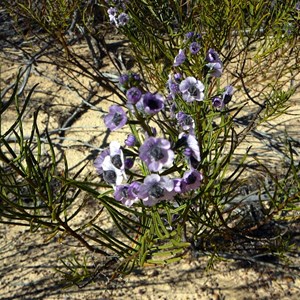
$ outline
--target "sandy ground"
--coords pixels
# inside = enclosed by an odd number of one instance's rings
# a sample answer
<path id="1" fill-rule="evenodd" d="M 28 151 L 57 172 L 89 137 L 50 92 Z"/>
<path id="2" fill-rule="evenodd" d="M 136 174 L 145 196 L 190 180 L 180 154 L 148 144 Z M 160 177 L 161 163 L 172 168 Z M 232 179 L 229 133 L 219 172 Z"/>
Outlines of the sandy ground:
<path id="1" fill-rule="evenodd" d="M 288 256 L 292 267 L 270 264 L 240 257 L 236 259 L 220 259 L 211 269 L 207 268 L 208 260 L 207 256 L 193 257 L 188 256 L 178 263 L 166 266 L 137 269 L 130 275 L 111 282 L 105 278 L 95 278 L 94 282 L 81 288 L 75 286 L 67 288 L 61 281 L 60 273 L 53 271 L 63 268 L 60 260 L 65 258 L 73 251 L 86 252 L 73 241 L 66 239 L 62 242 L 58 239 L 48 240 L 42 229 L 32 234 L 25 227 L 0 224 L 0 299 L 63 299 L 165 299 L 296 299 L 300 297 L 300 273 L 299 252 Z M 98 150 L 108 142 L 117 138 L 122 142 L 127 136 L 126 130 L 116 132 L 112 135 L 108 135 L 102 120 L 103 111 L 107 111 L 108 103 L 107 99 L 118 101 L 115 96 L 99 88 L 91 107 L 80 107 L 87 94 L 80 92 L 80 86 L 53 66 L 40 64 L 31 71 L 28 87 L 38 83 L 37 87 L 24 122 L 30 128 L 32 120 L 32 113 L 37 106 L 42 106 L 38 121 L 40 127 L 55 130 L 65 125 L 66 130 L 63 138 L 54 132 L 51 136 L 54 142 L 64 149 L 71 171 L 77 170 L 87 162 L 86 172 L 94 172 L 92 164 Z M 285 131 L 296 139 L 300 139 L 298 130 L 300 119 L 300 101 L 298 93 L 291 99 L 292 115 L 285 115 L 267 125 L 273 137 Z M 263 141 L 253 134 L 243 144 L 241 152 L 249 145 L 253 145 L 253 150 L 263 157 L 268 156 L 271 165 L 278 164 L 278 149 L 272 146 L 270 140 Z M 0 74 L 1 84 L 11 84 L 18 69 L 22 64 L 19 53 L 12 53 L 9 60 L 3 54 L 0 62 L 1 70 Z M 3 117 L 3 126 L 8 126 L 15 116 L 13 110 Z M 80 111 L 70 124 L 65 123 L 78 107 Z M 92 267 L 96 265 L 97 258 L 88 252 Z M 82 218 L 89 216 L 94 212 L 90 210 L 83 213 Z M 80 78 L 80 82 L 89 85 L 88 78 Z M 76 51 L 86 51 L 85 45 L 81 45 Z M 257 131 L 263 131 L 267 128 L 258 128 Z M 111 70 L 111 66 L 107 66 L 107 70 Z"/>

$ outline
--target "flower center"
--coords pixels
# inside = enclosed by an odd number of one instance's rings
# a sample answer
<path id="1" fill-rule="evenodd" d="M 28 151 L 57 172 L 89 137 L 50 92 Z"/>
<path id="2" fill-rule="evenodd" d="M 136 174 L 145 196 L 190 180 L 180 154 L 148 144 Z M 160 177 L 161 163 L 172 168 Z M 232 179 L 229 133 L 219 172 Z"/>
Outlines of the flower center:
<path id="1" fill-rule="evenodd" d="M 160 107 L 160 102 L 154 97 L 150 99 L 149 98 L 148 105 L 151 110 L 159 109 Z"/>
<path id="2" fill-rule="evenodd" d="M 192 97 L 193 96 L 197 96 L 198 89 L 197 88 L 195 85 L 191 85 L 193 86 L 190 86 L 188 90 Z"/>
<path id="3" fill-rule="evenodd" d="M 192 184 L 196 182 L 197 176 L 195 174 L 191 173 L 186 179 L 186 183 L 188 184 Z"/>
<path id="4" fill-rule="evenodd" d="M 117 168 L 120 169 L 122 166 L 122 162 L 121 157 L 118 153 L 117 155 L 114 155 L 111 159 L 112 164 Z"/>
<path id="5" fill-rule="evenodd" d="M 121 192 L 121 194 L 123 198 L 127 198 L 128 196 L 128 187 L 124 187 Z"/>
<path id="6" fill-rule="evenodd" d="M 154 184 L 149 191 L 149 195 L 155 198 L 159 198 L 163 196 L 164 194 L 164 189 L 158 184 Z"/>
<path id="7" fill-rule="evenodd" d="M 113 117 L 112 122 L 117 126 L 120 124 L 123 119 L 123 116 L 119 113 L 115 113 Z"/>
<path id="8" fill-rule="evenodd" d="M 103 174 L 104 179 L 107 183 L 111 184 L 115 184 L 116 182 L 116 177 L 117 177 L 115 172 L 112 170 L 106 170 L 108 171 L 104 171 Z"/>
<path id="9" fill-rule="evenodd" d="M 150 151 L 150 155 L 154 158 L 155 161 L 159 161 L 160 160 L 164 157 L 164 154 L 161 148 L 155 145 L 155 146 L 152 147 Z"/>

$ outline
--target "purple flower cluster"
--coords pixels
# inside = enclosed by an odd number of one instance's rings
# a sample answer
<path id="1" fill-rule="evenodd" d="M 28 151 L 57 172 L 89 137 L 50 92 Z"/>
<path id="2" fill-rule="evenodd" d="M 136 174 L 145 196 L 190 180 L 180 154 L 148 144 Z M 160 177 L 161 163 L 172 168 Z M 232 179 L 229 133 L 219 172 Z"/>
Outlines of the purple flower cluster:
<path id="1" fill-rule="evenodd" d="M 103 150 L 95 161 L 95 166 L 98 172 L 106 182 L 114 188 L 114 198 L 128 207 L 140 201 L 147 206 L 151 206 L 163 201 L 171 201 L 174 197 L 180 193 L 186 193 L 198 188 L 202 180 L 202 174 L 197 169 L 200 163 L 200 152 L 198 142 L 195 136 L 195 123 L 192 117 L 180 110 L 176 115 L 178 122 L 178 131 L 181 132 L 177 141 L 171 141 L 162 137 L 156 137 L 157 133 L 157 128 L 148 126 L 148 130 L 145 132 L 141 143 L 139 138 L 133 134 L 128 135 L 124 142 L 123 149 L 118 142 L 111 142 L 109 148 Z M 127 106 L 133 114 L 140 118 L 152 118 L 161 111 L 165 111 L 167 102 L 161 94 L 148 92 L 142 93 L 142 88 L 134 86 L 126 90 Z M 198 101 L 203 100 L 204 94 L 203 95 L 204 85 L 199 81 L 192 77 L 188 77 L 182 80 L 182 74 L 176 73 L 170 80 L 169 85 L 177 85 L 175 94 L 179 93 L 186 102 Z M 120 128 L 126 123 L 127 119 L 126 114 L 122 107 L 116 105 L 112 105 L 104 119 L 106 126 L 112 130 Z M 162 174 L 174 166 L 176 157 L 179 155 L 185 163 L 185 171 L 182 177 L 178 177 L 172 178 L 167 175 Z M 146 171 L 146 175 L 139 177 L 136 181 L 132 176 L 128 183 L 126 174 L 130 168 L 134 168 L 134 164 L 137 159 Z M 130 153 L 129 157 L 125 157 L 124 153 Z"/>
<path id="2" fill-rule="evenodd" d="M 141 80 L 140 75 L 136 73 L 131 73 L 127 74 L 122 74 L 119 78 L 119 83 L 121 86 L 123 88 L 127 90 L 131 88 L 131 87 L 135 87 L 139 85 Z"/>
<path id="3" fill-rule="evenodd" d="M 187 77 L 181 81 L 180 80 L 182 77 L 180 73 L 176 73 L 174 76 L 174 80 L 171 75 L 170 73 L 168 80 L 167 81 L 167 87 L 169 92 L 168 99 L 172 99 L 173 100 L 175 99 L 177 95 L 181 96 L 183 100 L 187 101 L 185 102 L 202 101 L 204 98 L 204 84 L 199 80 L 194 77 L 190 76 Z"/>
<path id="4" fill-rule="evenodd" d="M 145 206 L 152 206 L 162 201 L 171 201 L 175 195 L 188 192 L 197 189 L 200 185 L 203 178 L 202 174 L 190 164 L 188 169 L 181 178 L 171 178 L 159 173 L 172 166 L 174 162 L 175 154 L 171 147 L 171 143 L 167 140 L 162 138 L 148 137 L 139 148 L 139 159 L 146 164 L 150 174 L 144 177 L 143 181 L 137 180 L 127 183 L 122 183 L 125 179 L 127 182 L 126 170 L 128 167 L 126 161 L 131 158 L 124 158 L 123 150 L 118 142 L 111 142 L 109 148 L 103 150 L 94 162 L 95 167 L 99 175 L 101 175 L 106 182 L 114 188 L 114 199 L 121 202 L 126 206 L 130 206 L 137 202 L 141 201 Z M 187 158 L 190 162 L 192 158 L 200 162 L 199 146 L 195 138 L 191 135 L 181 136 L 179 140 L 184 140 L 181 146 L 185 147 L 184 154 L 188 149 L 190 153 Z M 130 134 L 125 141 L 125 146 L 133 147 L 136 140 L 134 136 Z M 131 159 L 132 163 L 129 167 L 133 167 L 133 159 Z"/>
<path id="5" fill-rule="evenodd" d="M 199 41 L 201 40 L 201 35 L 197 34 L 194 32 L 189 32 L 185 34 L 185 41 L 184 39 L 185 45 L 191 55 L 195 55 L 200 51 L 201 47 L 201 45 Z M 187 58 L 186 51 L 185 47 L 181 48 L 183 49 L 179 49 L 179 51 L 177 55 L 175 56 L 173 64 L 174 67 L 177 67 L 181 65 L 185 62 Z"/>
<path id="6" fill-rule="evenodd" d="M 186 60 L 185 50 L 181 48 L 172 65 L 176 67 L 175 73 L 169 75 L 166 85 L 168 95 L 165 99 L 163 94 L 149 91 L 143 86 L 139 75 L 134 73 L 120 75 L 119 82 L 126 97 L 126 106 L 129 112 L 130 119 L 128 123 L 133 132 L 124 139 L 123 147 L 117 142 L 111 142 L 108 148 L 103 150 L 97 158 L 94 163 L 98 173 L 106 183 L 113 187 L 115 200 L 120 202 L 127 206 L 138 205 L 152 206 L 164 201 L 176 201 L 192 195 L 201 185 L 203 178 L 201 171 L 201 157 L 199 131 L 201 120 L 196 119 L 201 108 L 211 109 L 212 106 L 218 110 L 224 109 L 231 99 L 234 91 L 232 86 L 227 86 L 221 94 L 211 97 L 212 89 L 208 89 L 200 80 L 190 75 L 186 75 L 179 66 Z M 112 105 L 104 119 L 106 125 L 111 131 L 121 129 L 127 122 L 127 115 L 122 106 Z M 218 54 L 215 50 L 209 49 L 205 58 L 207 71 L 205 75 L 219 77 L 221 76 L 223 66 Z M 195 39 L 200 39 L 195 33 L 191 32 L 186 35 L 186 43 L 189 43 L 190 55 L 196 55 L 200 50 L 200 46 Z M 212 101 L 212 105 L 208 105 L 208 101 Z M 188 107 L 189 113 L 184 111 Z M 208 85 L 210 80 L 206 80 Z"/>
<path id="7" fill-rule="evenodd" d="M 129 16 L 123 10 L 127 9 L 126 8 L 126 3 L 129 1 L 122 0 L 124 1 L 118 0 L 113 0 L 109 1 L 105 1 L 110 5 L 112 5 L 112 7 L 109 7 L 107 11 L 109 19 L 111 24 L 115 25 L 116 27 L 125 26 L 129 21 Z"/>

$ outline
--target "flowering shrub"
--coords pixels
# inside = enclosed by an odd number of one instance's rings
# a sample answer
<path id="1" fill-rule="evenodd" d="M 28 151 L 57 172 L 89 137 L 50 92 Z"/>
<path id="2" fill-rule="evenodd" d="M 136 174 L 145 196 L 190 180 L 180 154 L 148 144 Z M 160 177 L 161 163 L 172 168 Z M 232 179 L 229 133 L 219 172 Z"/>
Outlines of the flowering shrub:
<path id="1" fill-rule="evenodd" d="M 228 202 L 221 191 L 227 188 L 229 194 L 230 188 L 225 181 L 226 162 L 229 161 L 235 150 L 235 145 L 231 141 L 230 152 L 224 151 L 228 144 L 228 138 L 233 126 L 233 117 L 229 113 L 229 109 L 239 111 L 238 107 L 229 107 L 235 89 L 231 86 L 221 88 L 216 85 L 222 73 L 222 62 L 215 50 L 209 49 L 201 60 L 199 48 L 183 59 L 182 54 L 191 46 L 183 39 L 184 46 L 175 58 L 163 90 L 155 92 L 150 92 L 137 74 L 133 73 L 120 75 L 119 84 L 124 92 L 124 105 L 112 105 L 103 120 L 109 120 L 106 127 L 111 130 L 122 129 L 126 122 L 132 131 L 122 142 L 112 141 L 108 148 L 101 151 L 94 164 L 98 173 L 106 183 L 112 187 L 111 200 L 133 209 L 138 216 L 141 211 L 149 227 L 141 233 L 141 239 L 147 236 L 155 249 L 156 243 L 171 244 L 167 247 L 178 254 L 188 247 L 196 248 L 199 231 L 203 237 L 212 232 L 215 225 L 221 226 L 223 212 L 222 206 Z M 202 70 L 197 78 L 185 72 L 184 64 L 191 64 L 194 55 L 202 62 Z M 143 245 L 138 251 L 143 257 L 141 263 L 153 261 L 153 249 L 149 246 L 147 252 Z M 234 178 L 238 174 L 234 171 L 230 176 Z M 168 253 L 168 259 L 172 259 L 173 254 Z M 189 39 L 194 35 L 190 33 L 186 35 Z M 154 240 L 159 236 L 159 242 Z"/>
<path id="2" fill-rule="evenodd" d="M 299 200 L 299 162 L 295 160 L 294 140 L 287 136 L 280 149 L 285 155 L 286 173 L 274 174 L 255 157 L 253 159 L 270 179 L 270 186 L 262 180 L 249 206 L 245 205 L 245 197 L 236 199 L 241 193 L 240 183 L 248 183 L 248 178 L 242 178 L 250 146 L 242 155 L 235 156 L 237 147 L 260 124 L 285 112 L 286 103 L 293 91 L 283 92 L 281 80 L 289 71 L 296 79 L 297 63 L 289 66 L 293 56 L 298 57 L 299 47 L 292 45 L 299 30 L 299 3 L 267 0 L 239 1 L 224 1 L 106 0 L 104 6 L 96 1 L 75 0 L 71 9 L 68 1 L 50 0 L 51 5 L 36 6 L 34 2 L 3 0 L 9 10 L 40 24 L 49 38 L 36 55 L 32 55 L 27 67 L 39 63 L 40 55 L 52 53 L 51 49 L 62 55 L 47 60 L 61 68 L 76 82 L 79 74 L 89 79 L 89 86 L 80 85 L 87 91 L 89 100 L 98 93 L 91 80 L 121 98 L 120 105 L 114 103 L 104 117 L 104 122 L 109 131 L 122 131 L 127 126 L 132 131 L 120 141 L 113 141 L 102 151 L 93 163 L 102 181 L 96 183 L 89 177 L 81 178 L 81 170 L 71 175 L 66 158 L 57 158 L 50 132 L 38 130 L 37 111 L 33 117 L 32 129 L 28 137 L 24 132 L 22 123 L 26 116 L 26 109 L 34 88 L 20 101 L 19 81 L 25 77 L 20 90 L 24 89 L 30 73 L 21 72 L 15 84 L 1 92 L 1 115 L 5 116 L 11 106 L 15 105 L 16 119 L 9 127 L 0 126 L 1 144 L 0 155 L 1 187 L 0 222 L 28 226 L 35 231 L 40 227 L 47 228 L 50 238 L 62 232 L 60 240 L 69 235 L 104 263 L 93 270 L 84 263 L 80 264 L 76 257 L 70 264 L 63 264 L 67 268 L 66 277 L 74 282 L 88 282 L 100 274 L 104 278 L 115 278 L 118 273 L 128 274 L 135 266 L 147 263 L 163 264 L 180 260 L 189 249 L 197 256 L 200 252 L 217 254 L 250 239 L 252 249 L 254 241 L 249 234 L 267 224 L 273 226 L 279 220 L 285 220 L 286 212 L 297 208 Z M 139 73 L 129 72 L 120 76 L 118 85 L 115 84 L 115 75 L 100 72 L 101 59 L 110 55 L 114 46 L 108 47 L 95 24 L 106 12 L 111 25 L 126 36 L 140 68 Z M 250 91 L 257 85 L 250 81 L 266 69 L 278 54 L 278 48 L 286 57 L 282 65 L 274 70 L 276 76 L 268 93 L 262 88 L 255 97 Z M 231 101 L 236 90 L 243 91 L 248 101 L 256 105 L 245 123 L 239 113 L 245 111 L 244 104 Z M 86 199 L 93 199 L 99 206 L 92 217 L 78 226 L 73 221 L 85 205 L 91 211 Z M 93 59 L 81 57 L 71 46 L 85 38 Z M 266 249 L 287 243 L 284 234 L 268 230 L 276 246 L 263 244 Z M 255 57 L 255 66 L 247 70 L 246 63 L 250 55 Z M 109 220 L 113 230 L 102 227 L 103 219 Z M 238 62 L 233 72 L 228 66 L 235 58 Z M 231 85 L 223 83 L 224 74 L 230 78 Z M 84 107 L 96 107 L 83 98 Z M 50 154 L 44 155 L 42 144 L 46 144 Z M 52 134 L 64 132 L 67 128 L 54 129 Z M 267 195 L 266 205 L 261 198 L 262 194 Z M 89 196 L 80 198 L 83 192 Z M 11 97 L 6 96 L 11 89 Z"/>

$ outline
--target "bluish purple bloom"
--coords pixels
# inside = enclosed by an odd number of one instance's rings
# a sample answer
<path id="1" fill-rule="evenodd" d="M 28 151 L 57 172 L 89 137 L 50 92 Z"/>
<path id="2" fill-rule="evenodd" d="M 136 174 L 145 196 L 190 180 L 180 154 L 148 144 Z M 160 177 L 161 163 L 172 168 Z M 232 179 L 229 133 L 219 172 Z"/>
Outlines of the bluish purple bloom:
<path id="1" fill-rule="evenodd" d="M 298 11 L 300 11 L 300 2 L 297 2 L 295 5 L 295 9 Z"/>
<path id="2" fill-rule="evenodd" d="M 125 125 L 127 121 L 127 117 L 125 112 L 124 111 L 121 106 L 116 105 L 112 105 L 109 109 L 109 113 L 104 117 L 104 120 L 106 127 L 112 131 L 113 131 L 117 130 L 121 128 Z"/>
<path id="3" fill-rule="evenodd" d="M 117 21 L 118 19 L 118 26 L 124 26 L 129 22 L 129 18 L 128 14 L 127 14 L 123 12 L 118 16 Z"/>
<path id="4" fill-rule="evenodd" d="M 215 108 L 221 109 L 227 104 L 231 101 L 233 93 L 234 93 L 234 88 L 230 85 L 228 86 L 226 86 L 222 95 L 223 96 L 218 95 L 213 97 L 212 99 L 212 103 Z"/>
<path id="5" fill-rule="evenodd" d="M 204 99 L 204 86 L 202 82 L 193 77 L 188 77 L 180 83 L 179 88 L 182 94 L 182 97 L 186 102 L 201 101 Z"/>
<path id="6" fill-rule="evenodd" d="M 115 167 L 111 160 L 111 158 L 110 156 L 106 156 L 103 161 L 102 165 L 103 173 L 102 172 L 103 178 L 108 184 L 113 185 L 119 185 L 122 183 L 123 179 L 123 172 L 119 169 Z"/>
<path id="7" fill-rule="evenodd" d="M 185 172 L 183 177 L 184 185 L 184 189 L 186 192 L 188 191 L 197 189 L 200 185 L 202 180 L 203 180 L 203 174 L 198 171 L 194 169 Z"/>
<path id="8" fill-rule="evenodd" d="M 184 113 L 184 112 L 181 111 L 177 113 L 176 116 L 178 123 L 178 124 L 183 130 L 187 131 L 191 131 L 193 132 L 195 125 L 195 123 L 193 119 L 190 115 Z"/>
<path id="9" fill-rule="evenodd" d="M 214 49 L 210 48 L 207 53 L 206 56 L 206 61 L 209 63 L 222 63 L 220 58 L 218 54 Z"/>
<path id="10" fill-rule="evenodd" d="M 137 87 L 133 87 L 128 90 L 127 89 L 126 95 L 128 102 L 128 103 L 133 105 L 137 103 L 141 98 L 142 96 L 142 92 Z"/>
<path id="11" fill-rule="evenodd" d="M 122 171 L 124 171 L 125 167 L 124 160 L 124 155 L 120 145 L 119 142 L 115 141 L 112 141 L 109 146 L 109 156 L 110 154 L 112 164 L 118 169 L 119 169 Z"/>
<path id="12" fill-rule="evenodd" d="M 223 65 L 217 52 L 213 49 L 209 49 L 206 56 L 206 60 L 207 62 L 206 67 L 207 67 L 209 71 L 209 75 L 213 76 L 214 77 L 219 77 L 222 75 L 223 69 Z"/>
<path id="13" fill-rule="evenodd" d="M 150 171 L 158 172 L 164 167 L 168 167 L 173 163 L 174 157 L 174 153 L 171 149 L 171 145 L 169 141 L 163 138 L 159 138 L 149 137 L 139 149 L 139 156 L 147 165 Z"/>
<path id="14" fill-rule="evenodd" d="M 134 81 L 135 80 L 137 82 L 139 82 L 141 79 L 140 75 L 136 73 L 132 73 L 132 77 Z"/>
<path id="15" fill-rule="evenodd" d="M 125 158 L 124 162 L 125 168 L 126 169 L 131 169 L 133 167 L 134 163 L 134 159 L 132 158 Z"/>
<path id="16" fill-rule="evenodd" d="M 224 103 L 222 98 L 219 96 L 214 96 L 212 99 L 212 103 L 215 108 L 222 109 L 224 107 Z"/>
<path id="17" fill-rule="evenodd" d="M 129 83 L 130 77 L 128 74 L 122 74 L 119 78 L 119 83 L 124 86 L 127 85 L 128 81 Z"/>
<path id="18" fill-rule="evenodd" d="M 113 16 L 117 16 L 117 9 L 113 7 L 110 7 L 107 11 L 109 15 Z"/>
<path id="19" fill-rule="evenodd" d="M 178 54 L 175 58 L 174 61 L 173 66 L 176 67 L 182 64 L 186 59 L 185 53 L 183 49 L 180 49 Z"/>
<path id="20" fill-rule="evenodd" d="M 141 79 L 139 74 L 135 73 L 130 73 L 126 74 L 122 74 L 119 78 L 119 83 L 124 89 L 128 90 L 132 87 L 135 87 L 139 85 Z"/>
<path id="21" fill-rule="evenodd" d="M 175 81 L 178 81 L 176 82 L 180 81 L 182 77 L 181 73 L 175 73 L 174 76 Z"/>
<path id="22" fill-rule="evenodd" d="M 153 175 L 148 175 L 144 180 L 143 184 L 140 186 L 138 195 L 140 199 L 142 199 L 144 204 L 148 206 L 152 206 L 163 200 L 169 200 L 173 198 L 175 194 L 174 187 L 174 181 L 165 176 L 160 176 L 157 174 L 151 174 Z"/>
<path id="23" fill-rule="evenodd" d="M 226 85 L 225 90 L 223 94 L 223 99 L 222 99 L 224 104 L 227 104 L 231 101 L 233 93 L 234 93 L 234 88 L 230 85 L 228 86 L 227 87 Z"/>
<path id="24" fill-rule="evenodd" d="M 125 145 L 129 147 L 131 147 L 135 146 L 136 142 L 137 142 L 135 136 L 133 134 L 129 134 L 127 137 L 127 139 L 125 141 Z"/>
<path id="25" fill-rule="evenodd" d="M 191 53 L 192 54 L 194 55 L 198 53 L 200 49 L 200 45 L 196 42 L 192 42 L 194 43 L 191 43 L 189 48 Z"/>
<path id="26" fill-rule="evenodd" d="M 134 182 L 129 185 L 130 184 L 120 185 L 116 186 L 115 190 L 114 195 L 115 200 L 122 202 L 125 205 L 129 207 L 131 206 L 138 201 L 139 201 L 137 194 L 139 187 L 142 184 L 135 182 Z"/>
<path id="27" fill-rule="evenodd" d="M 98 174 L 101 175 L 103 174 L 103 170 L 102 165 L 105 158 L 105 157 L 110 155 L 110 153 L 109 148 L 107 148 L 103 150 L 98 156 L 94 162 L 94 165 Z"/>
<path id="28" fill-rule="evenodd" d="M 111 23 L 116 26 L 117 26 L 118 23 L 117 18 L 117 9 L 112 7 L 111 7 L 107 10 L 108 14 L 108 15 L 110 22 Z"/>
<path id="29" fill-rule="evenodd" d="M 200 150 L 198 142 L 195 137 L 194 134 L 189 134 L 181 133 L 175 147 L 179 148 L 183 146 L 185 147 L 184 152 L 184 154 L 187 158 L 189 165 L 193 168 L 197 168 L 201 159 L 200 154 Z"/>
<path id="30" fill-rule="evenodd" d="M 173 80 L 171 75 L 169 73 L 169 77 L 167 82 L 167 86 L 170 94 L 169 94 L 172 100 L 173 99 L 174 99 L 179 92 L 180 92 L 179 89 L 179 84 Z"/>
<path id="31" fill-rule="evenodd" d="M 217 78 L 221 77 L 221 76 L 223 72 L 223 67 L 222 63 L 221 63 L 215 62 L 217 63 L 209 63 L 205 65 L 208 67 L 209 71 L 209 75 L 210 75 Z"/>
<path id="32" fill-rule="evenodd" d="M 137 109 L 142 112 L 149 115 L 154 115 L 156 114 L 163 109 L 164 109 L 164 98 L 161 94 L 157 93 L 153 94 L 149 92 L 147 92 L 147 93 L 143 95 L 139 102 L 137 104 Z"/>
<path id="33" fill-rule="evenodd" d="M 123 178 L 126 179 L 124 159 L 124 156 L 119 143 L 116 141 L 112 141 L 107 149 L 103 150 L 99 156 L 95 159 L 94 165 L 98 173 L 98 174 L 102 175 L 103 179 L 109 184 L 114 185 L 118 185 L 122 183 Z"/>
<path id="34" fill-rule="evenodd" d="M 194 32 L 189 32 L 185 34 L 186 39 L 190 39 L 194 36 Z"/>
<path id="35" fill-rule="evenodd" d="M 185 191 L 185 185 L 186 185 L 184 180 L 181 178 L 175 178 L 177 179 L 173 179 L 174 187 L 174 191 L 177 193 L 184 193 Z"/>
<path id="36" fill-rule="evenodd" d="M 130 198 L 138 198 L 138 194 L 141 186 L 141 183 L 136 181 L 133 181 L 129 186 L 128 190 L 128 194 Z"/>

